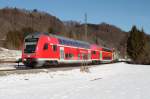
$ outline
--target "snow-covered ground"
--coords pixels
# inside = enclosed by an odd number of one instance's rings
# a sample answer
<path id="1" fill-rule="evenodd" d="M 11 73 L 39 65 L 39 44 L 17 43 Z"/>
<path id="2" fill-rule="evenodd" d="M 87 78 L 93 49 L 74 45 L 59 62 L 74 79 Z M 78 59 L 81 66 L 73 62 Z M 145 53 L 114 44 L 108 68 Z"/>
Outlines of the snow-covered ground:
<path id="1" fill-rule="evenodd" d="M 20 57 L 21 59 L 21 52 L 22 54 L 21 50 L 11 50 L 0 47 L 0 62 L 3 61 L 15 61 L 19 59 Z M 7 69 L 15 69 L 15 66 L 18 64 L 14 63 L 0 63 L 0 70 Z"/>
<path id="2" fill-rule="evenodd" d="M 21 51 L 17 50 L 10 50 L 3 48 L 0 47 L 0 61 L 15 61 L 20 58 L 21 58 Z"/>
<path id="3" fill-rule="evenodd" d="M 45 72 L 36 74 L 27 74 L 3 76 L 0 77 L 0 99 L 149 99 L 150 97 L 150 66 L 138 65 L 133 65 L 122 63 L 118 63 L 114 64 L 111 64 L 101 65 L 94 67 L 90 68 L 90 73 L 80 72 L 80 69 L 69 70 L 67 71 Z"/>

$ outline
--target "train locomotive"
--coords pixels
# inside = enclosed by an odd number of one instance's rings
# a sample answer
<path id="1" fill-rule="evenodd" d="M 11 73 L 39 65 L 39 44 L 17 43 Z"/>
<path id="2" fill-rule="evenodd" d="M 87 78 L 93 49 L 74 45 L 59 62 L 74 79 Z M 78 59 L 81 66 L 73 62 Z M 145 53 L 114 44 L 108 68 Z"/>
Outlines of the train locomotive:
<path id="1" fill-rule="evenodd" d="M 90 63 L 95 64 L 104 63 L 108 63 L 113 61 L 113 49 L 110 49 L 105 47 L 101 47 L 95 44 L 91 44 L 83 41 L 75 40 L 67 38 L 49 34 L 50 33 L 32 33 L 25 37 L 24 44 L 22 51 L 22 61 L 26 66 L 33 67 L 37 67 L 42 66 L 46 64 L 54 65 L 61 64 L 72 64 L 76 63 L 78 64 L 85 63 L 89 64 Z"/>

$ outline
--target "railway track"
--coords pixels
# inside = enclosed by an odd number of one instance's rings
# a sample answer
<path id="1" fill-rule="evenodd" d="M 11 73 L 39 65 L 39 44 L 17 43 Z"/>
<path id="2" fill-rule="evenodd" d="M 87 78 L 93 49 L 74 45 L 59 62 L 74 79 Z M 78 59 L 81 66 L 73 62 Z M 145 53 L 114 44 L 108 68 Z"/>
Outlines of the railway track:
<path id="1" fill-rule="evenodd" d="M 80 65 L 63 65 L 59 66 L 61 65 L 55 66 L 48 66 L 36 68 L 30 68 L 23 66 L 23 65 L 19 67 L 18 68 L 17 64 L 15 68 L 9 68 L 11 69 L 5 68 L 7 69 L 3 68 L 5 69 L 0 69 L 0 76 L 3 76 L 13 74 L 20 74 L 35 73 L 46 72 L 46 73 L 50 72 L 61 71 L 65 71 L 74 69 L 78 69 L 82 66 Z M 88 65 L 88 67 L 92 67 L 92 65 Z"/>
<path id="2" fill-rule="evenodd" d="M 15 68 L 6 68 L 0 69 L 0 76 L 3 76 L 13 74 L 23 74 L 32 73 L 47 72 L 48 72 L 63 71 L 75 69 L 80 69 L 81 66 L 82 66 L 84 65 L 79 65 L 78 63 L 78 65 L 76 64 L 72 65 L 74 64 L 70 65 L 66 64 L 65 66 L 65 64 L 61 65 L 63 64 L 56 66 L 47 66 L 36 68 L 32 68 L 26 67 L 23 65 L 18 65 L 17 62 L 12 62 L 10 63 L 15 63 L 17 64 L 13 67 Z M 91 67 L 97 66 L 99 65 L 86 65 L 90 68 Z M 116 61 L 112 63 L 108 63 L 111 64 L 121 62 L 123 61 Z"/>

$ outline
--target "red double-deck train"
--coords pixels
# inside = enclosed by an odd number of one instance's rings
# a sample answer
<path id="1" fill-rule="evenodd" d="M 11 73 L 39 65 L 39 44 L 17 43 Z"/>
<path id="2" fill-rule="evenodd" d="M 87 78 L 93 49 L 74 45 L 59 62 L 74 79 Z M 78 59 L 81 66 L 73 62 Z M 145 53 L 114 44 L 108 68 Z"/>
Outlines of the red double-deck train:
<path id="1" fill-rule="evenodd" d="M 24 41 L 24 46 L 22 52 L 22 59 L 23 63 L 27 66 L 32 66 L 30 67 L 37 66 L 42 66 L 45 64 L 61 64 L 66 63 L 64 64 L 75 63 L 91 63 L 95 64 L 107 62 L 112 62 L 113 60 L 113 50 L 108 48 L 98 46 L 94 44 L 90 44 L 86 42 L 70 39 L 46 33 L 34 33 L 27 36 Z"/>

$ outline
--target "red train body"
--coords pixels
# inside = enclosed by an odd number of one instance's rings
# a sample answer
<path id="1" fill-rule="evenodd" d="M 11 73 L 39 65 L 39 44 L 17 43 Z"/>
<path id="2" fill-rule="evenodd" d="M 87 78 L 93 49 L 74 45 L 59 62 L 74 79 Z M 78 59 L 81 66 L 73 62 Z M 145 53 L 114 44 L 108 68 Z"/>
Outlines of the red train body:
<path id="1" fill-rule="evenodd" d="M 35 33 L 27 36 L 24 41 L 24 46 L 22 52 L 22 59 L 23 63 L 27 66 L 41 66 L 45 64 L 49 64 L 74 63 L 92 63 L 96 64 L 104 62 L 112 62 L 113 60 L 113 50 L 107 48 L 99 47 L 100 46 L 90 44 L 86 42 L 75 40 L 70 39 L 57 36 L 51 35 L 47 33 Z"/>

